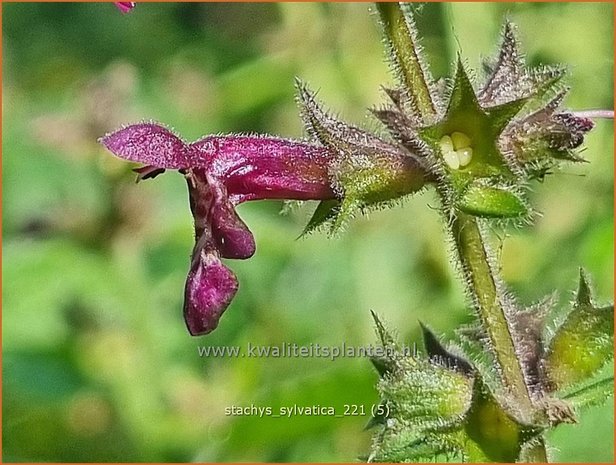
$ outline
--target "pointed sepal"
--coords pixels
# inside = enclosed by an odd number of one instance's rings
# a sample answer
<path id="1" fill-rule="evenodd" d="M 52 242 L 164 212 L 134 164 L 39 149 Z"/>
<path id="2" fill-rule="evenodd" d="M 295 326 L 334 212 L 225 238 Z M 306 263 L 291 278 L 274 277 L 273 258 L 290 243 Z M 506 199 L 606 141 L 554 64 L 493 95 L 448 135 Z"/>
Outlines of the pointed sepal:
<path id="1" fill-rule="evenodd" d="M 332 199 L 330 200 L 326 200 L 319 202 L 310 219 L 301 234 L 300 237 L 310 234 L 319 229 L 329 222 L 335 219 L 340 208 L 340 201 L 336 199 Z"/>
<path id="2" fill-rule="evenodd" d="M 499 147 L 499 139 L 503 131 L 515 117 L 520 108 L 524 105 L 524 101 L 509 101 L 490 109 L 483 108 L 478 101 L 473 85 L 461 59 L 458 59 L 455 77 L 445 117 L 439 123 L 419 129 L 419 135 L 436 153 L 437 162 L 441 165 L 457 196 L 470 181 L 479 178 L 512 178 L 517 167 L 515 161 L 505 157 Z M 456 144 L 456 138 L 462 138 L 465 142 Z"/>
<path id="3" fill-rule="evenodd" d="M 398 361 L 400 357 L 399 352 L 399 348 L 394 338 L 384 325 L 375 312 L 371 310 L 371 314 L 375 324 L 375 330 L 380 342 L 380 346 L 383 350 L 382 354 L 375 355 L 370 358 L 371 362 L 381 377 L 389 373 L 393 372 L 396 368 Z"/>
<path id="4" fill-rule="evenodd" d="M 502 43 L 497 57 L 493 64 L 487 64 L 488 75 L 486 82 L 479 94 L 479 100 L 483 107 L 487 108 L 515 100 L 524 99 L 539 99 L 544 95 L 555 88 L 560 80 L 564 75 L 566 70 L 561 67 L 540 67 L 527 69 L 524 58 L 519 46 L 514 25 L 507 20 L 503 28 Z"/>
<path id="5" fill-rule="evenodd" d="M 394 108 L 387 108 L 385 109 L 370 109 L 371 113 L 387 128 L 396 141 L 397 141 L 412 153 L 425 158 L 429 147 L 421 139 L 417 131 L 417 124 L 410 120 L 407 114 Z"/>
<path id="6" fill-rule="evenodd" d="M 377 426 L 382 426 L 386 425 L 389 413 L 389 406 L 387 401 L 381 401 L 378 406 L 374 409 L 373 414 L 367 424 L 365 425 L 364 430 L 368 430 L 376 427 Z"/>
<path id="7" fill-rule="evenodd" d="M 359 211 L 372 206 L 377 207 L 421 190 L 426 182 L 426 172 L 419 157 L 399 145 L 390 143 L 361 129 L 345 123 L 326 112 L 306 85 L 297 81 L 298 101 L 300 105 L 302 118 L 309 134 L 320 143 L 329 148 L 335 155 L 329 166 L 330 175 L 334 190 L 340 200 L 339 207 L 331 203 L 323 206 L 313 224 L 319 225 L 327 220 L 331 220 L 332 232 L 338 232 Z M 328 210 L 324 212 L 326 206 Z"/>
<path id="8" fill-rule="evenodd" d="M 563 323 L 557 330 L 550 342 L 544 358 L 545 373 L 554 389 L 564 388 L 581 382 L 590 378 L 602 369 L 614 357 L 614 304 L 601 307 L 594 303 L 588 280 L 583 270 L 580 270 L 580 280 L 575 302 L 571 311 Z"/>
<path id="9" fill-rule="evenodd" d="M 524 308 L 519 306 L 509 294 L 504 297 L 504 306 L 510 325 L 510 329 L 516 352 L 528 390 L 533 399 L 543 398 L 546 390 L 545 382 L 540 369 L 540 359 L 543 352 L 543 335 L 545 331 L 547 316 L 554 306 L 555 295 L 549 295 L 538 303 Z"/>
<path id="10" fill-rule="evenodd" d="M 461 58 L 458 56 L 456 67 L 456 73 L 454 79 L 454 84 L 449 101 L 447 111 L 448 118 L 457 113 L 461 114 L 464 109 L 476 109 L 480 107 L 477 97 L 470 78 L 465 68 Z"/>
<path id="11" fill-rule="evenodd" d="M 510 123 L 526 104 L 529 100 L 526 98 L 520 98 L 489 108 L 487 111 L 490 117 L 492 129 L 495 134 L 500 134 Z"/>
<path id="12" fill-rule="evenodd" d="M 422 332 L 426 351 L 431 361 L 462 372 L 471 375 L 474 371 L 471 365 L 461 357 L 453 354 L 444 347 L 436 336 L 427 326 L 420 322 Z"/>
<path id="13" fill-rule="evenodd" d="M 495 62 L 492 66 L 488 65 L 490 73 L 486 82 L 483 88 L 479 94 L 479 99 L 483 105 L 489 106 L 491 102 L 496 102 L 510 94 L 518 79 L 523 68 L 523 61 L 516 36 L 514 25 L 510 22 L 506 21 L 503 27 L 502 36 L 502 41 L 498 56 Z"/>

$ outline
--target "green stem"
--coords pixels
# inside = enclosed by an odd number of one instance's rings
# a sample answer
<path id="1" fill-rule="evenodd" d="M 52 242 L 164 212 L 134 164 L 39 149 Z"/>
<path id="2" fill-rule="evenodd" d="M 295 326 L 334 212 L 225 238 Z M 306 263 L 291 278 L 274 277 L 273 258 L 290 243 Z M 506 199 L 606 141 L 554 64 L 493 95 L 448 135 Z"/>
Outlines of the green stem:
<path id="1" fill-rule="evenodd" d="M 515 345 L 497 282 L 496 271 L 491 267 L 485 241 L 476 218 L 458 211 L 451 223 L 451 228 L 455 245 L 464 275 L 465 281 L 479 315 L 482 325 L 488 336 L 492 350 L 499 365 L 503 385 L 507 388 L 524 420 L 532 422 L 536 411 L 533 405 L 518 356 L 515 351 Z M 547 463 L 547 454 L 542 436 L 525 455 L 528 462 Z"/>
<path id="2" fill-rule="evenodd" d="M 482 325 L 490 341 L 490 345 L 500 368 L 502 382 L 523 420 L 532 423 L 536 413 L 525 380 L 520 361 L 516 353 L 514 341 L 504 305 L 502 292 L 499 288 L 496 273 L 490 265 L 488 251 L 476 218 L 458 211 L 451 222 L 451 227 L 456 250 L 461 264 L 468 290 L 471 295 Z M 396 69 L 404 87 L 411 98 L 415 111 L 425 122 L 433 119 L 437 113 L 435 102 L 430 86 L 431 79 L 421 56 L 421 49 L 418 44 L 416 30 L 411 16 L 399 3 L 377 3 L 376 5 Z M 541 438 L 527 454 L 529 462 L 546 462 L 547 458 L 543 439 Z M 440 192 L 445 208 L 450 207 L 445 194 Z"/>
<path id="3" fill-rule="evenodd" d="M 486 332 L 496 359 L 500 366 L 503 383 L 515 400 L 521 414 L 529 421 L 533 418 L 534 410 L 519 360 L 515 351 L 514 343 L 500 293 L 498 288 L 494 270 L 490 265 L 488 255 L 482 234 L 476 219 L 459 211 L 451 223 L 453 238 L 462 268 L 467 286 L 479 315 L 483 328 Z"/>
<path id="4" fill-rule="evenodd" d="M 433 98 L 430 87 L 431 78 L 428 74 L 427 68 L 423 63 L 413 21 L 410 14 L 405 14 L 400 4 L 395 2 L 377 2 L 376 6 L 380 17 L 384 35 L 389 45 L 397 73 L 406 88 L 409 92 L 418 113 L 423 117 L 427 119 L 435 116 L 437 112 L 433 102 Z"/>

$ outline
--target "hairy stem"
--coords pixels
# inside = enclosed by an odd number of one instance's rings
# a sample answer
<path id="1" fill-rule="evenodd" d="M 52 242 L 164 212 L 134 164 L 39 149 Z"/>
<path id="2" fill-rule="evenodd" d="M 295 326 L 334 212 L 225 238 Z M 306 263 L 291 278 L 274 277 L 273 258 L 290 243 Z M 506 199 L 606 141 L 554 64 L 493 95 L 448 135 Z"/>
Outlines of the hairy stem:
<path id="1" fill-rule="evenodd" d="M 504 384 L 515 398 L 517 406 L 529 421 L 533 415 L 533 408 L 530 397 L 516 352 L 509 325 L 498 289 L 494 271 L 490 265 L 486 248 L 483 237 L 476 219 L 459 211 L 451 224 L 455 245 L 465 277 L 466 282 L 482 323 L 483 328 L 489 337 L 490 343 L 500 367 Z"/>
<path id="2" fill-rule="evenodd" d="M 467 287 L 478 313 L 483 328 L 487 334 L 500 371 L 502 381 L 522 421 L 532 423 L 536 414 L 525 379 L 514 341 L 504 305 L 502 292 L 499 288 L 496 273 L 491 267 L 485 241 L 476 218 L 458 211 L 451 222 L 451 227 L 456 251 L 464 274 Z M 422 58 L 413 19 L 405 7 L 397 3 L 376 3 L 385 37 L 389 46 L 394 67 L 404 88 L 408 93 L 417 115 L 425 122 L 431 121 L 438 112 L 431 86 L 431 78 Z M 547 457 L 542 437 L 527 452 L 527 460 L 535 462 L 547 462 Z M 448 196 L 441 192 L 441 198 L 447 211 L 451 206 L 448 201 Z M 493 438 L 486 437 L 484 441 L 491 442 Z"/>
<path id="3" fill-rule="evenodd" d="M 489 261 L 489 252 L 486 248 L 485 240 L 478 224 L 477 219 L 459 211 L 451 223 L 451 228 L 456 249 L 462 268 L 467 286 L 479 315 L 483 327 L 489 338 L 491 347 L 501 370 L 502 382 L 515 400 L 515 406 L 526 421 L 532 421 L 535 412 L 518 357 L 515 350 L 515 345 L 502 300 L 498 287 L 496 273 Z M 542 437 L 527 453 L 526 459 L 530 462 L 547 462 L 547 454 Z"/>
<path id="4" fill-rule="evenodd" d="M 391 50 L 395 68 L 400 79 L 409 92 L 418 113 L 425 118 L 435 117 L 436 112 L 429 84 L 430 78 L 427 74 L 427 70 L 422 61 L 420 49 L 411 16 L 405 13 L 399 3 L 391 2 L 377 2 L 376 6 L 379 13 L 384 34 Z"/>

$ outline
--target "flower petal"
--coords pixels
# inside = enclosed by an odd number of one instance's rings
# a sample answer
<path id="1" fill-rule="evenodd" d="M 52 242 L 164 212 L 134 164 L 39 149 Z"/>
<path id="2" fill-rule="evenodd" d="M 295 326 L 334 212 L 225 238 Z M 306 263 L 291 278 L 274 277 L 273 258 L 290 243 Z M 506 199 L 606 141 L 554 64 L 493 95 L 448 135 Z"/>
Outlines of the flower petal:
<path id="1" fill-rule="evenodd" d="M 330 186 L 328 167 L 333 152 L 315 144 L 262 136 L 227 136 L 223 137 L 211 136 L 191 144 L 204 164 L 208 164 L 208 173 L 223 181 L 234 204 L 248 200 L 271 199 L 306 200 L 319 200 L 333 198 L 334 194 Z"/>
<path id="2" fill-rule="evenodd" d="M 238 282 L 233 272 L 223 265 L 215 251 L 209 251 L 203 247 L 194 258 L 192 266 L 187 278 L 185 290 L 184 317 L 190 334 L 194 336 L 206 334 L 214 330 L 218 325 L 219 320 L 238 290 Z"/>
<path id="3" fill-rule="evenodd" d="M 221 255 L 225 258 L 242 259 L 250 258 L 255 252 L 256 247 L 253 235 L 245 224 L 237 214 L 233 206 L 227 198 L 222 197 L 214 201 L 211 211 L 212 221 L 212 231 Z"/>
<path id="4" fill-rule="evenodd" d="M 190 147 L 165 127 L 155 123 L 139 123 L 121 129 L 104 137 L 100 141 L 105 147 L 118 157 L 131 161 L 139 162 L 159 168 L 178 169 L 187 168 L 191 166 L 192 155 Z"/>
<path id="5" fill-rule="evenodd" d="M 558 113 L 553 116 L 553 125 L 551 129 L 550 140 L 551 146 L 559 150 L 563 150 L 574 149 L 580 146 L 584 140 L 584 135 L 594 127 L 593 121 L 587 118 L 575 116 L 571 113 Z"/>
<path id="6" fill-rule="evenodd" d="M 210 175 L 203 169 L 193 169 L 188 176 L 187 180 L 190 196 L 190 202 L 195 224 L 195 233 L 198 240 L 202 235 L 210 232 L 212 242 L 223 258 L 245 259 L 251 257 L 254 253 L 256 248 L 254 238 L 245 223 L 240 219 L 228 197 L 224 184 Z"/>

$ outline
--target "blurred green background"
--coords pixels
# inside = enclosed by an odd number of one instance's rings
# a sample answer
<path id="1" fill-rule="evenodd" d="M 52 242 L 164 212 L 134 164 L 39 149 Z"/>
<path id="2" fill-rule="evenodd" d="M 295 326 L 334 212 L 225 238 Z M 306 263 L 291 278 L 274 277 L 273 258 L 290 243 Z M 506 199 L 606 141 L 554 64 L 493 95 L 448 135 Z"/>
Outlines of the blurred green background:
<path id="1" fill-rule="evenodd" d="M 280 202 L 257 202 L 240 206 L 239 212 L 256 236 L 258 252 L 251 260 L 229 262 L 241 282 L 240 290 L 214 334 L 192 339 L 185 330 L 181 307 L 193 236 L 184 180 L 175 172 L 136 185 L 130 164 L 116 160 L 96 143 L 97 138 L 123 124 L 149 118 L 169 124 L 189 141 L 210 133 L 255 131 L 299 138 L 302 134 L 293 98 L 293 76 L 308 80 L 327 104 L 351 121 L 381 131 L 367 116 L 366 107 L 385 101 L 379 86 L 391 82 L 370 4 L 141 4 L 124 16 L 110 3 L 70 4 L 4 3 L 3 7 L 3 461 L 18 461 L 352 461 L 369 450 L 370 432 L 361 431 L 368 417 L 295 417 L 291 419 L 225 416 L 225 406 L 324 405 L 341 409 L 344 404 L 372 405 L 377 402 L 376 375 L 367 359 L 267 358 L 199 358 L 197 345 L 281 344 L 364 345 L 375 342 L 369 310 L 374 309 L 408 343 L 419 340 L 418 319 L 447 336 L 470 317 L 449 260 L 432 193 L 417 196 L 400 207 L 357 219 L 339 240 L 318 234 L 296 241 L 313 205 L 307 205 L 283 217 Z M 533 187 L 532 200 L 542 214 L 534 226 L 494 235 L 495 248 L 502 258 L 504 278 L 527 304 L 559 288 L 560 306 L 568 305 L 581 265 L 590 272 L 602 303 L 613 296 L 613 124 L 602 120 L 587 141 L 587 164 L 566 168 Z M 517 24 L 531 63 L 569 63 L 573 90 L 566 103 L 573 109 L 611 108 L 613 99 L 613 7 L 611 3 L 485 4 L 431 4 L 419 9 L 418 20 L 436 77 L 445 75 L 459 50 L 473 68 L 495 50 L 501 23 L 506 14 Z M 550 438 L 551 455 L 559 461 L 613 461 L 613 402 L 582 413 L 580 424 L 561 426 Z"/>

